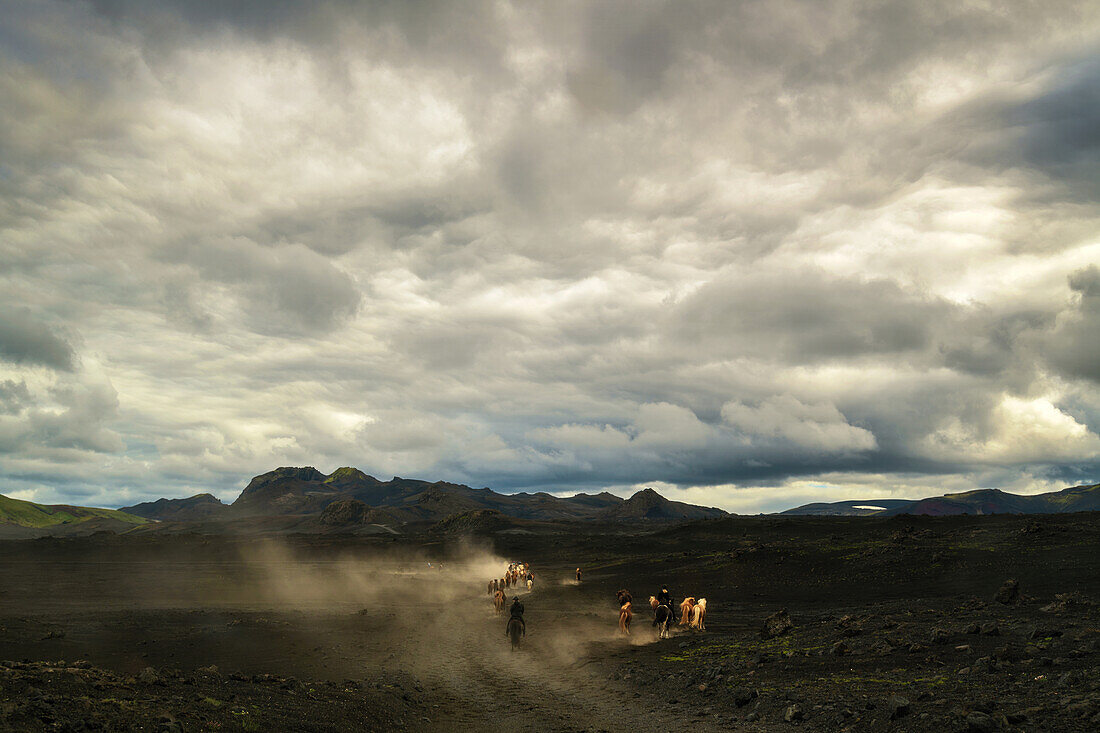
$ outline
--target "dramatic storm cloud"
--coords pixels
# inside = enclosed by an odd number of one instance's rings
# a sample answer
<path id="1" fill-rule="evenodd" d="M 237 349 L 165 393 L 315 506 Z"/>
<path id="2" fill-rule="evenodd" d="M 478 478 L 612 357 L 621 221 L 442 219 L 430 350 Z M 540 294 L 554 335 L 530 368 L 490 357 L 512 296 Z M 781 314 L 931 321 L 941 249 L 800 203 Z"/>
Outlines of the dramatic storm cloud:
<path id="1" fill-rule="evenodd" d="M 370 473 L 559 492 L 652 485 L 676 498 L 743 511 L 774 510 L 806 500 L 920 495 L 987 486 L 1029 492 L 1100 479 L 1100 7 L 1095 2 L 832 2 L 203 2 L 188 0 L 0 1 L 0 493 L 32 499 L 117 505 L 208 490 L 231 499 L 251 475 L 282 465 L 357 466 Z"/>

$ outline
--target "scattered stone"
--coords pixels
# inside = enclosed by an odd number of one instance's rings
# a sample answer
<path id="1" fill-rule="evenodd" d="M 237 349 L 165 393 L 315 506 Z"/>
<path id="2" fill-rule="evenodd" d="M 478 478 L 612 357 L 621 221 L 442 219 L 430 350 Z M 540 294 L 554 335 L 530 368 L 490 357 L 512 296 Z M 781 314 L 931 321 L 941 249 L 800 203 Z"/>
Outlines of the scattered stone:
<path id="1" fill-rule="evenodd" d="M 158 720 L 156 731 L 159 733 L 183 733 L 184 729 L 181 723 L 177 720 L 168 715 L 162 715 Z"/>
<path id="2" fill-rule="evenodd" d="M 1073 703 L 1065 707 L 1065 712 L 1073 718 L 1086 718 L 1091 716 L 1095 710 L 1094 704 L 1086 700 Z"/>
<path id="3" fill-rule="evenodd" d="M 994 596 L 994 601 L 1007 605 L 1013 604 L 1019 601 L 1020 595 L 1018 580 L 1010 579 L 1004 582 Z"/>
<path id="4" fill-rule="evenodd" d="M 844 641 L 838 641 L 831 647 L 830 653 L 835 656 L 842 656 L 850 653 L 850 649 Z"/>
<path id="5" fill-rule="evenodd" d="M 982 626 L 980 630 L 980 634 L 987 636 L 1000 636 L 1001 632 L 999 627 L 996 623 L 990 622 Z"/>
<path id="6" fill-rule="evenodd" d="M 784 720 L 789 723 L 796 722 L 805 719 L 805 713 L 800 705 L 795 704 L 787 707 L 784 714 Z"/>
<path id="7" fill-rule="evenodd" d="M 897 695 L 893 695 L 887 701 L 886 706 L 891 720 L 895 720 L 904 716 L 910 712 L 910 701 L 904 697 Z"/>
<path id="8" fill-rule="evenodd" d="M 149 685 L 157 684 L 161 684 L 164 682 L 153 667 L 146 667 L 139 673 L 137 678 L 139 682 Z"/>
<path id="9" fill-rule="evenodd" d="M 1041 639 L 1062 637 L 1063 633 L 1060 629 L 1053 628 L 1037 627 L 1030 636 L 1031 639 Z"/>
<path id="10" fill-rule="evenodd" d="M 736 687 L 731 692 L 732 699 L 737 707 L 743 707 L 757 698 L 758 694 L 756 690 L 748 687 Z"/>
<path id="11" fill-rule="evenodd" d="M 965 721 L 967 726 L 967 730 L 976 733 L 987 733 L 995 730 L 996 725 L 990 715 L 979 711 L 973 711 L 966 716 Z"/>
<path id="12" fill-rule="evenodd" d="M 933 628 L 930 633 L 930 642 L 933 644 L 944 644 L 949 642 L 950 638 L 950 634 L 945 629 L 939 628 Z"/>
<path id="13" fill-rule="evenodd" d="M 783 609 L 767 617 L 764 622 L 761 632 L 761 636 L 766 639 L 774 638 L 787 633 L 795 627 L 787 611 Z"/>
<path id="14" fill-rule="evenodd" d="M 977 622 L 972 622 L 965 628 L 964 633 L 967 634 L 979 634 L 981 629 L 981 628 Z"/>

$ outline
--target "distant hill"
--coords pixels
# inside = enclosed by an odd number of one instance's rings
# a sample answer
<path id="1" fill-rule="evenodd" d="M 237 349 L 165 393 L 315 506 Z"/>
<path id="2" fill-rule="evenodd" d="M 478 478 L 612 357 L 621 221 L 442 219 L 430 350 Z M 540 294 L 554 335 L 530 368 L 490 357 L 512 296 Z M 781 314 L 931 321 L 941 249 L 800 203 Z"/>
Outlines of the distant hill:
<path id="1" fill-rule="evenodd" d="M 725 511 L 715 508 L 709 508 L 668 500 L 650 487 L 637 492 L 630 498 L 619 504 L 605 509 L 598 515 L 599 519 L 611 521 L 647 520 L 686 520 L 712 518 L 727 516 Z"/>
<path id="2" fill-rule="evenodd" d="M 145 518 L 117 510 L 67 505 L 43 505 L 15 499 L 0 495 L 0 525 L 11 525 L 28 528 L 53 528 L 65 525 L 75 525 L 94 521 L 96 529 L 118 531 L 128 529 L 148 522 Z"/>
<path id="3" fill-rule="evenodd" d="M 911 506 L 914 500 L 880 499 L 873 500 L 863 500 L 828 503 L 812 503 L 782 512 L 780 514 L 791 515 L 837 516 L 863 516 L 882 513 L 884 511 L 899 507 Z"/>
<path id="4" fill-rule="evenodd" d="M 721 510 L 668 501 L 649 488 L 626 500 L 606 492 L 594 495 L 584 494 L 563 498 L 543 492 L 533 493 L 502 494 L 487 488 L 477 489 L 447 482 L 433 482 L 395 477 L 389 481 L 382 481 L 353 468 L 343 467 L 326 476 L 313 467 L 282 467 L 252 479 L 229 509 L 229 518 L 282 515 L 319 514 L 335 502 L 354 500 L 374 509 L 383 510 L 392 520 L 404 522 L 439 522 L 447 518 L 488 510 L 509 518 L 543 521 L 595 520 L 616 521 L 643 518 L 658 520 L 690 519 L 726 515 Z"/>
<path id="5" fill-rule="evenodd" d="M 211 494 L 203 493 L 184 499 L 161 499 L 151 502 L 145 502 L 127 507 L 122 507 L 119 511 L 148 519 L 163 521 L 202 521 L 224 517 L 230 508 Z"/>
<path id="6" fill-rule="evenodd" d="M 997 514 L 1049 514 L 1100 510 L 1100 484 L 1071 487 L 1060 491 L 1032 495 L 1018 495 L 995 489 L 982 489 L 915 500 L 867 500 L 809 504 L 782 512 L 787 515 L 893 516 L 903 514 L 942 516 L 968 514 L 976 515 Z"/>

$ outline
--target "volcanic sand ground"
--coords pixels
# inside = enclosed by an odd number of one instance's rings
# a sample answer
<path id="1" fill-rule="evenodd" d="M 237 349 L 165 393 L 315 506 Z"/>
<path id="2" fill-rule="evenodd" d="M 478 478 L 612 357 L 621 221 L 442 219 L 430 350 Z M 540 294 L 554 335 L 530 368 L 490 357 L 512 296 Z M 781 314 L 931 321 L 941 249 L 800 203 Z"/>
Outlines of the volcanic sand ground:
<path id="1" fill-rule="evenodd" d="M 274 539 L 191 535 L 103 536 L 0 543 L 0 659 L 17 660 L 0 666 L 0 730 L 144 729 L 149 730 L 481 730 L 671 730 L 689 723 L 697 730 L 1095 730 L 1100 721 L 1100 611 L 1100 517 L 1082 514 L 1036 517 L 897 518 L 734 518 L 672 528 L 576 527 L 547 534 L 499 534 L 473 539 L 422 534 L 390 538 L 303 536 Z M 537 577 L 533 594 L 523 592 L 529 636 L 513 654 L 486 594 L 485 582 L 508 559 L 529 561 Z M 689 594 L 708 598 L 707 631 L 655 642 L 645 599 L 665 583 L 677 599 Z M 623 586 L 634 592 L 636 612 L 631 639 L 617 637 L 614 592 Z M 789 610 L 796 628 L 777 639 L 761 639 L 762 619 L 783 607 Z M 1022 600 L 997 604 L 992 596 L 1008 577 L 1019 579 Z M 577 564 L 585 569 L 583 584 L 570 581 Z M 427 560 L 445 560 L 443 570 L 427 568 Z"/>

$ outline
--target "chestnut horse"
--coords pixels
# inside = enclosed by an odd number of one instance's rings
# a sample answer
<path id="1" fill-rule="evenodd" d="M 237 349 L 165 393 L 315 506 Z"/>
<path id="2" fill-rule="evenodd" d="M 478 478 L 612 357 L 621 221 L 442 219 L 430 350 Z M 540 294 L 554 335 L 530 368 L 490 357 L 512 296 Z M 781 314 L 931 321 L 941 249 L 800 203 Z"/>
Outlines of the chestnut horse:
<path id="1" fill-rule="evenodd" d="M 632 610 L 632 604 L 629 600 L 620 607 L 619 622 L 618 621 L 620 633 L 624 635 L 630 635 L 630 626 L 633 615 Z"/>
<path id="2" fill-rule="evenodd" d="M 690 625 L 692 610 L 695 604 L 695 597 L 687 597 L 680 605 L 681 619 L 680 617 L 679 625 Z"/>
<path id="3" fill-rule="evenodd" d="M 494 595 L 493 600 L 496 615 L 502 615 L 505 603 L 505 593 L 501 590 L 497 590 Z"/>
<path id="4" fill-rule="evenodd" d="M 620 632 L 625 635 L 630 635 L 629 628 L 633 614 L 632 611 L 632 596 L 630 592 L 624 588 L 616 592 L 616 598 L 620 605 L 619 624 Z"/>

